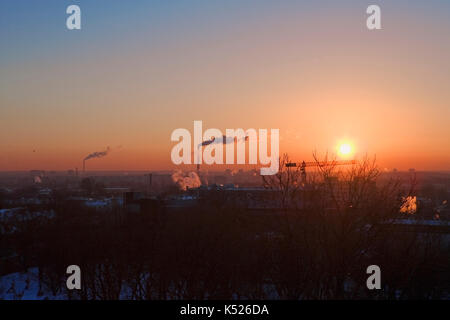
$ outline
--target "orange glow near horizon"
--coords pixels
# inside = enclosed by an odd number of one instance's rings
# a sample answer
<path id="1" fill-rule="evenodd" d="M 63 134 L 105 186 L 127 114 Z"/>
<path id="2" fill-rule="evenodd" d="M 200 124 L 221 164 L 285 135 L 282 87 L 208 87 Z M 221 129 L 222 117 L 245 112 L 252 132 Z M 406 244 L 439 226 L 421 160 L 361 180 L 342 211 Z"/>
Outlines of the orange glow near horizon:
<path id="1" fill-rule="evenodd" d="M 175 168 L 170 159 L 171 148 L 176 144 L 170 141 L 172 130 L 185 127 L 193 136 L 193 120 L 203 120 L 204 130 L 211 128 L 274 129 L 280 129 L 280 155 L 287 153 L 293 161 L 311 161 L 314 152 L 346 157 L 376 156 L 378 165 L 387 169 L 450 170 L 450 58 L 450 43 L 446 41 L 450 27 L 449 10 L 430 10 L 427 16 L 419 6 L 406 10 L 401 4 L 386 3 L 383 9 L 391 16 L 381 30 L 369 32 L 364 22 L 365 7 L 352 1 L 346 5 L 327 3 L 328 8 L 312 1 L 308 6 L 296 1 L 287 3 L 263 2 L 250 6 L 236 5 L 227 9 L 212 4 L 192 11 L 193 16 L 172 14 L 186 10 L 173 3 L 171 9 L 147 10 L 159 19 L 148 19 L 146 10 L 131 6 L 106 23 L 93 17 L 81 32 L 71 32 L 53 27 L 60 23 L 58 15 L 48 28 L 24 28 L 12 17 L 2 32 L 18 31 L 20 35 L 9 34 L 0 59 L 0 171 L 27 170 L 64 170 L 82 168 L 82 161 L 88 154 L 111 147 L 110 155 L 85 162 L 88 170 L 171 170 Z M 30 17 L 44 15 L 43 21 L 48 20 L 43 10 L 30 11 Z M 108 28 L 116 21 L 126 21 L 124 28 Z M 228 166 L 213 166 L 211 170 L 220 170 Z M 85 6 L 97 6 L 87 0 Z M 109 17 L 109 12 L 99 15 Z M 41 21 L 33 21 L 38 27 Z"/>

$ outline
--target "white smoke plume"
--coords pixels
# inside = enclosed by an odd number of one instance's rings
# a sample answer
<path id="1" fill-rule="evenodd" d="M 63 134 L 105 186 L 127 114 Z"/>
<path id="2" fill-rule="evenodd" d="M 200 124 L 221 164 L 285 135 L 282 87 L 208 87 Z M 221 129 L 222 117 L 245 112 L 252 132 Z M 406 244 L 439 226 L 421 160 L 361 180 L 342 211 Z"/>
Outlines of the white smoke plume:
<path id="1" fill-rule="evenodd" d="M 171 177 L 173 181 L 180 189 L 184 191 L 188 189 L 197 188 L 201 186 L 201 181 L 199 177 L 196 172 L 190 171 L 192 172 L 185 173 L 180 170 L 176 170 L 172 175 Z"/>

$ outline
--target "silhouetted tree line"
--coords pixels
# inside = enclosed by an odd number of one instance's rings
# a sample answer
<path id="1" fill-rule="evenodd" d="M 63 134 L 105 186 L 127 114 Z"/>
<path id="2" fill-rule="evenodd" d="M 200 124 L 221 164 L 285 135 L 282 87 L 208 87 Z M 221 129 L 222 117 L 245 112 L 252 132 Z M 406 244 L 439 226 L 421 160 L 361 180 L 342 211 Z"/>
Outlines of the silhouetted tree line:
<path id="1" fill-rule="evenodd" d="M 49 223 L 33 225 L 32 221 L 9 242 L 23 259 L 24 267 L 38 266 L 41 286 L 55 293 L 65 292 L 73 299 L 346 299 L 438 299 L 448 297 L 450 252 L 448 244 L 437 235 L 398 231 L 392 220 L 399 217 L 402 195 L 398 181 L 390 181 L 383 185 L 377 184 L 378 171 L 375 165 L 367 160 L 341 173 L 334 167 L 323 167 L 303 181 L 297 169 L 287 169 L 282 165 L 289 159 L 285 156 L 280 161 L 280 173 L 265 180 L 267 188 L 279 191 L 280 207 L 269 214 L 257 214 L 245 209 L 219 191 L 211 191 L 194 207 L 165 210 L 162 205 L 159 209 L 139 214 L 128 213 L 122 208 L 98 211 L 60 201 L 52 204 L 57 216 Z M 73 264 L 80 266 L 82 273 L 82 290 L 66 291 L 66 267 Z M 374 264 L 381 268 L 382 290 L 368 290 L 366 268 Z"/>

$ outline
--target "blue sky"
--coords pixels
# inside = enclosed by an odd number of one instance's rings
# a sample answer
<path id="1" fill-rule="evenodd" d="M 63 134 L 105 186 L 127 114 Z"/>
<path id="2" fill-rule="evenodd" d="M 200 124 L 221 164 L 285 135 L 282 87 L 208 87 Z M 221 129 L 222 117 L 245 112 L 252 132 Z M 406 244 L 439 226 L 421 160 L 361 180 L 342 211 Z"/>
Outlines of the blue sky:
<path id="1" fill-rule="evenodd" d="M 217 1 L 181 0 L 134 0 L 130 1 L 114 0 L 77 1 L 61 0 L 1 0 L 0 5 L 0 38 L 2 50 L 0 64 L 15 61 L 39 54 L 59 54 L 62 46 L 91 46 L 91 42 L 101 43 L 110 39 L 130 38 L 140 41 L 150 42 L 155 39 L 201 35 L 239 25 L 252 19 L 263 19 L 268 15 L 283 15 L 290 11 L 297 11 L 299 19 L 316 15 L 320 12 L 339 15 L 348 12 L 363 17 L 363 13 L 368 4 L 379 4 L 387 17 L 394 18 L 397 13 L 399 18 L 409 13 L 411 17 L 426 19 L 432 16 L 437 20 L 444 19 L 450 20 L 450 1 L 441 0 L 366 1 L 336 0 L 308 1 L 240 0 Z M 71 34 L 70 43 L 65 41 L 68 35 L 65 26 L 66 15 L 65 10 L 69 4 L 78 4 L 82 10 L 82 17 L 83 32 Z"/>

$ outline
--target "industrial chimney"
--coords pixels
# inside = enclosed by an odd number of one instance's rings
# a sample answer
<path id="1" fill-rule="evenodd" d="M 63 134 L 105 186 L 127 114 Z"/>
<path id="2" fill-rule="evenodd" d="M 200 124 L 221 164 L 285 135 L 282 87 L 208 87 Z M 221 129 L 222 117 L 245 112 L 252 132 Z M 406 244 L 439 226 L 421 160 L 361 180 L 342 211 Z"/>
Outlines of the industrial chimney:
<path id="1" fill-rule="evenodd" d="M 149 196 L 152 190 L 152 173 L 151 173 L 149 174 L 148 175 L 148 190 L 147 192 Z"/>

